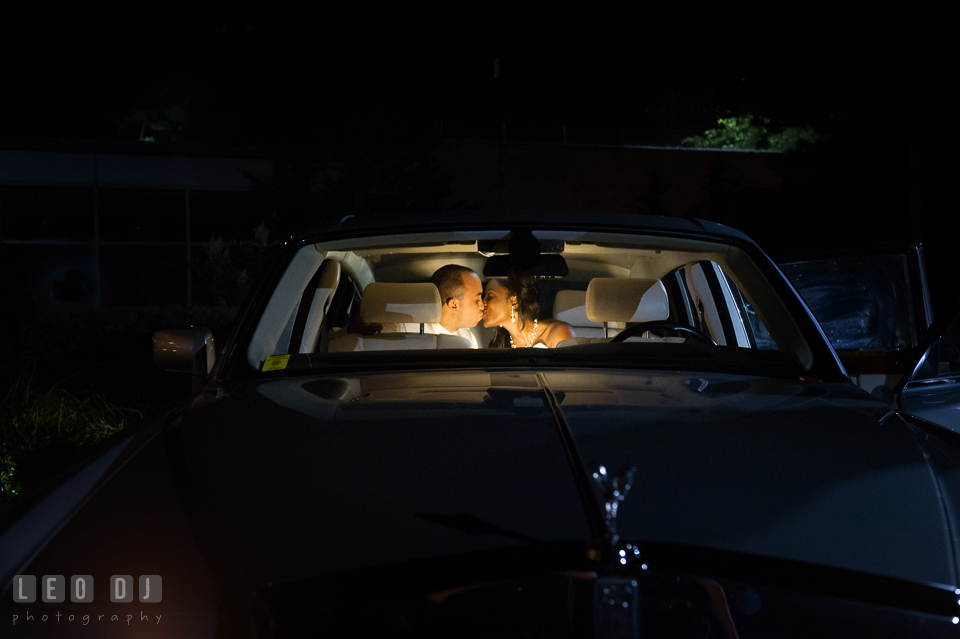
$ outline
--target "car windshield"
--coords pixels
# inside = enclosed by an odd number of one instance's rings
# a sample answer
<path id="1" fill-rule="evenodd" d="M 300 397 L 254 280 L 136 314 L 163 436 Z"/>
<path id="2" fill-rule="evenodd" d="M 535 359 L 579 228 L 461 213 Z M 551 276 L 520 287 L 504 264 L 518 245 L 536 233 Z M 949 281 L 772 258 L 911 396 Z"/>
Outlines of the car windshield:
<path id="1" fill-rule="evenodd" d="M 306 243 L 290 249 L 286 264 L 276 275 L 269 295 L 262 298 L 237 365 L 267 375 L 390 364 L 399 361 L 436 367 L 473 361 L 483 365 L 515 365 L 525 362 L 595 365 L 729 371 L 778 376 L 804 376 L 816 368 L 810 331 L 799 328 L 792 309 L 747 246 L 730 241 L 652 234 L 535 230 L 522 236 L 508 229 L 385 235 Z M 439 269 L 455 265 L 455 281 L 467 284 L 451 291 L 436 283 Z M 518 238 L 526 240 L 528 260 L 517 252 Z"/>

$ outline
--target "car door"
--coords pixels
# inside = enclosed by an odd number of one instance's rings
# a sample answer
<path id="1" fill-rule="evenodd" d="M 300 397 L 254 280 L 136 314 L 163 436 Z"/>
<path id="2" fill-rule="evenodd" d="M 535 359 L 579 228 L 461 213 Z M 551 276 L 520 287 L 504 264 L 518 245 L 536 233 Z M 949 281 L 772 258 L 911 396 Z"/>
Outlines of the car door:
<path id="1" fill-rule="evenodd" d="M 897 408 L 904 412 L 927 420 L 960 433 L 960 301 L 929 332 L 918 350 L 918 357 L 913 361 L 907 373 L 896 390 Z"/>
<path id="2" fill-rule="evenodd" d="M 909 244 L 885 244 L 779 256 L 775 260 L 820 323 L 852 380 L 866 390 L 885 396 L 899 384 L 917 357 L 917 348 L 932 322 L 932 309 L 921 246 Z"/>

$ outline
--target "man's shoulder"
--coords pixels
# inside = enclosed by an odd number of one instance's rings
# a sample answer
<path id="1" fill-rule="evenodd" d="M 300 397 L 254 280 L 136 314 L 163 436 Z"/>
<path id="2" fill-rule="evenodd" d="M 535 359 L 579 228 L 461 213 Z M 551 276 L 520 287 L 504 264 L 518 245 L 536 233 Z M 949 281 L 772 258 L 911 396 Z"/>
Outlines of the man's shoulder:
<path id="1" fill-rule="evenodd" d="M 479 348 L 479 340 L 478 335 L 474 329 L 470 327 L 465 327 L 458 330 L 456 334 L 468 340 L 473 348 Z"/>
<path id="2" fill-rule="evenodd" d="M 428 323 L 424 325 L 424 333 L 431 334 L 448 334 L 439 323 Z"/>

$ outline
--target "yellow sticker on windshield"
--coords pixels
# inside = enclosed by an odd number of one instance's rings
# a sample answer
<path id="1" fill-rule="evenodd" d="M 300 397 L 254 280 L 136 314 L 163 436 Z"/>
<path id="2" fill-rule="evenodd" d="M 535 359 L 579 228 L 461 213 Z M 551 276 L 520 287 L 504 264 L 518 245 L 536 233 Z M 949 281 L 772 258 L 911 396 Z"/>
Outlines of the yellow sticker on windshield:
<path id="1" fill-rule="evenodd" d="M 276 370 L 282 370 L 286 368 L 290 357 L 289 353 L 286 355 L 270 356 L 265 360 L 261 370 L 264 372 Z"/>

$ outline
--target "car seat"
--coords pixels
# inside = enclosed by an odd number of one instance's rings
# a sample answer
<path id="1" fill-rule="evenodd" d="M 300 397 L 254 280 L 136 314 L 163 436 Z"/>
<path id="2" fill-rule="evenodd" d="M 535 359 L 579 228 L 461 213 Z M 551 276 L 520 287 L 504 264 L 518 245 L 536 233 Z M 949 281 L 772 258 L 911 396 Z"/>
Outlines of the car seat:
<path id="1" fill-rule="evenodd" d="M 609 342 L 613 336 L 609 330 L 612 325 L 624 326 L 629 323 L 667 320 L 670 312 L 668 295 L 662 282 L 655 278 L 592 278 L 584 295 L 584 312 L 588 321 L 601 327 L 600 337 L 580 336 L 560 342 L 558 346 L 563 347 L 584 344 Z M 649 338 L 631 337 L 626 341 L 664 341 L 659 338 Z M 607 332 L 606 337 L 602 336 L 605 329 Z"/>
<path id="2" fill-rule="evenodd" d="M 330 338 L 328 352 L 346 352 L 400 350 L 416 350 L 450 348 L 470 348 L 468 341 L 460 336 L 437 334 L 423 334 L 423 324 L 439 322 L 441 315 L 441 299 L 436 286 L 431 283 L 393 283 L 373 282 L 366 287 L 360 306 L 360 320 L 365 323 L 378 323 L 384 325 L 384 331 L 377 335 L 341 334 Z M 420 333 L 404 332 L 405 324 L 420 324 Z"/>

